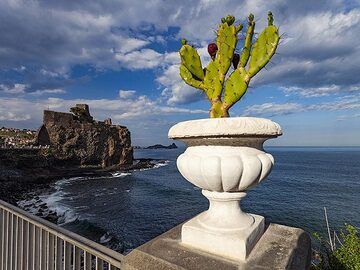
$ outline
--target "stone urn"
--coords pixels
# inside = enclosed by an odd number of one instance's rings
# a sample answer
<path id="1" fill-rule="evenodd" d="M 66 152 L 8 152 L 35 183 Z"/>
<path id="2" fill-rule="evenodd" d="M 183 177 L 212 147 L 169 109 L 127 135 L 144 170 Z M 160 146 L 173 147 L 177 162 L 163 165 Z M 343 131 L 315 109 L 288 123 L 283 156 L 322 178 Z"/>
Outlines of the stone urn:
<path id="1" fill-rule="evenodd" d="M 210 202 L 209 209 L 201 213 L 182 225 L 181 243 L 186 246 L 204 251 L 223 257 L 238 261 L 245 261 L 254 246 L 264 232 L 265 222 L 264 217 L 243 212 L 240 207 L 240 200 L 246 196 L 246 191 L 255 186 L 266 178 L 274 165 L 274 159 L 271 154 L 265 152 L 262 145 L 266 140 L 283 135 L 280 126 L 276 123 L 268 119 L 248 117 L 238 117 L 234 118 L 219 118 L 205 119 L 181 122 L 171 127 L 168 134 L 169 138 L 182 141 L 188 146 L 185 152 L 177 158 L 177 167 L 184 178 L 196 186 L 202 189 L 202 193 Z"/>

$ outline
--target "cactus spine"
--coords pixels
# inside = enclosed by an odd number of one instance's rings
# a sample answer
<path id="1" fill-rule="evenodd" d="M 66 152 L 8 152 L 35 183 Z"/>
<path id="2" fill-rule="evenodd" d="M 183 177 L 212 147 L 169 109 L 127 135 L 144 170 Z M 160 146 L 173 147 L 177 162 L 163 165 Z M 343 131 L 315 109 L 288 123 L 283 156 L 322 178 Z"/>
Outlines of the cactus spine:
<path id="1" fill-rule="evenodd" d="M 244 28 L 241 24 L 234 26 L 235 17 L 229 15 L 225 18 L 222 18 L 217 33 L 216 44 L 210 44 L 211 50 L 211 60 L 207 67 L 203 69 L 200 58 L 195 48 L 187 44 L 186 40 L 182 38 L 182 46 L 179 53 L 181 58 L 180 75 L 187 84 L 205 92 L 211 104 L 210 113 L 210 118 L 225 117 L 229 117 L 229 110 L 245 93 L 248 87 L 250 81 L 270 60 L 275 53 L 280 39 L 277 27 L 273 25 L 273 16 L 271 12 L 268 13 L 268 26 L 264 29 L 255 42 L 252 41 L 255 28 L 254 14 L 250 14 L 248 18 L 248 26 L 241 56 L 235 53 L 238 40 L 238 33 Z M 226 75 L 229 70 L 232 62 L 234 66 L 234 70 L 226 80 Z M 213 50 L 217 47 L 217 51 Z"/>

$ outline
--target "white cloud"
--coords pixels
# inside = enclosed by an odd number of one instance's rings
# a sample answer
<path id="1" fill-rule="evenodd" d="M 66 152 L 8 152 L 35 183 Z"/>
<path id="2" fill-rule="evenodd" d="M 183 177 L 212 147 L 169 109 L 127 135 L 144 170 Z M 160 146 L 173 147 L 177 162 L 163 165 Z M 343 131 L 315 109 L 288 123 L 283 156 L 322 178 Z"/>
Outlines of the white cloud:
<path id="1" fill-rule="evenodd" d="M 283 41 L 278 48 L 278 55 L 275 55 L 271 65 L 256 78 L 256 84 L 260 84 L 273 83 L 291 88 L 292 87 L 307 88 L 317 92 L 321 95 L 340 92 L 343 90 L 347 91 L 352 85 L 359 85 L 359 78 L 356 74 L 360 74 L 360 41 L 354 33 L 360 32 L 360 9 L 356 8 L 348 12 L 339 9 L 331 10 L 329 6 L 328 10 L 324 10 L 316 12 L 310 12 L 304 16 L 290 17 L 285 22 L 279 22 L 281 26 L 280 31 L 286 34 Z M 307 95 L 311 95 L 310 91 L 305 91 Z M 340 87 L 338 92 L 336 87 Z"/>
<path id="2" fill-rule="evenodd" d="M 349 91 L 349 92 L 353 92 L 360 91 L 360 85 L 353 85 L 355 86 L 350 86 Z"/>
<path id="3" fill-rule="evenodd" d="M 341 115 L 337 117 L 337 120 L 340 121 L 345 121 L 347 120 L 359 118 L 360 120 L 360 113 L 354 113 L 356 114 Z"/>
<path id="4" fill-rule="evenodd" d="M 161 84 L 164 88 L 162 92 L 162 97 L 166 100 L 169 105 L 190 103 L 191 102 L 197 101 L 203 98 L 206 98 L 202 94 L 201 90 L 196 89 L 185 84 L 182 80 L 179 74 L 179 65 L 171 65 L 166 67 L 162 75 L 157 78 L 157 82 Z"/>
<path id="5" fill-rule="evenodd" d="M 139 39 L 135 38 L 128 38 L 120 37 L 118 43 L 119 48 L 118 49 L 120 53 L 128 53 L 135 50 L 142 48 L 150 43 L 149 41 Z"/>
<path id="6" fill-rule="evenodd" d="M 136 91 L 134 90 L 119 90 L 119 97 L 123 99 L 127 99 L 133 97 L 135 95 Z"/>
<path id="7" fill-rule="evenodd" d="M 281 104 L 273 103 L 266 103 L 259 105 L 255 105 L 247 107 L 244 112 L 245 115 L 271 115 L 269 116 L 278 115 L 282 115 L 291 114 L 295 112 L 303 111 L 303 108 L 301 104 L 293 103 L 285 103 Z"/>
<path id="8" fill-rule="evenodd" d="M 122 66 L 128 69 L 149 69 L 154 68 L 158 66 L 162 63 L 163 57 L 163 55 L 151 49 L 142 49 L 139 51 L 133 51 L 129 53 L 116 53 L 116 54 L 115 58 L 120 62 Z"/>
<path id="9" fill-rule="evenodd" d="M 33 91 L 29 91 L 29 85 L 18 83 L 13 84 L 15 85 L 8 85 L 0 84 L 0 93 L 2 92 L 6 94 L 17 95 L 22 96 L 26 95 L 30 95 L 37 96 L 47 94 L 63 94 L 67 92 L 63 89 L 56 88 L 52 89 L 42 89 Z"/>
<path id="10" fill-rule="evenodd" d="M 332 58 L 349 54 L 350 53 L 355 52 L 358 45 L 357 38 L 353 32 L 359 30 L 360 14 L 360 10 L 356 9 L 347 12 L 324 11 L 316 13 L 310 13 L 303 17 L 298 17 L 288 21 L 284 26 L 283 30 L 290 39 L 283 47 L 282 51 L 288 55 L 294 54 L 303 58 L 318 59 Z"/>
<path id="11" fill-rule="evenodd" d="M 2 84 L 0 84 L 0 91 L 1 91 L 8 94 L 21 94 L 25 93 L 25 90 L 27 86 L 26 84 L 16 83 L 15 84 L 11 86 Z"/>
<path id="12" fill-rule="evenodd" d="M 253 116 L 260 115 L 270 116 L 279 115 L 284 115 L 308 111 L 332 111 L 355 110 L 360 109 L 360 96 L 344 96 L 333 101 L 307 105 L 298 103 L 275 103 L 275 102 L 249 106 L 245 109 L 244 114 Z"/>
<path id="13" fill-rule="evenodd" d="M 33 92 L 29 92 L 29 95 L 32 95 L 36 96 L 48 94 L 64 94 L 67 92 L 63 89 L 45 89 L 43 90 L 37 90 Z"/>
<path id="14" fill-rule="evenodd" d="M 301 95 L 305 97 L 317 97 L 326 96 L 333 93 L 337 93 L 339 92 L 341 88 L 337 85 L 329 85 L 331 86 L 326 86 L 315 88 L 305 88 L 293 86 L 289 87 L 281 87 L 282 90 L 287 94 L 297 94 Z"/>
<path id="15" fill-rule="evenodd" d="M 360 91 L 360 86 L 356 85 L 350 86 L 344 86 L 342 87 L 338 85 L 332 85 L 316 87 L 308 87 L 310 88 L 302 87 L 291 86 L 289 87 L 281 87 L 281 88 L 287 95 L 292 94 L 297 94 L 308 98 L 313 97 L 317 97 L 328 96 L 332 94 L 346 93 Z"/>
<path id="16" fill-rule="evenodd" d="M 0 111 L 0 120 L 3 121 L 15 121 L 15 122 L 28 120 L 32 117 L 28 114 L 16 114 L 12 112 L 6 112 Z"/>
<path id="17" fill-rule="evenodd" d="M 304 106 L 307 110 L 327 110 L 331 111 L 342 110 L 349 110 L 360 109 L 360 96 L 358 95 L 353 95 L 355 96 L 348 95 L 350 96 L 346 96 L 336 99 L 335 101 L 327 102 L 320 103 L 312 105 L 308 105 Z"/>
<path id="18" fill-rule="evenodd" d="M 45 75 L 43 76 L 54 77 L 66 76 L 67 75 L 62 72 L 56 72 L 44 69 L 43 67 L 41 70 L 40 68 L 40 74 Z"/>

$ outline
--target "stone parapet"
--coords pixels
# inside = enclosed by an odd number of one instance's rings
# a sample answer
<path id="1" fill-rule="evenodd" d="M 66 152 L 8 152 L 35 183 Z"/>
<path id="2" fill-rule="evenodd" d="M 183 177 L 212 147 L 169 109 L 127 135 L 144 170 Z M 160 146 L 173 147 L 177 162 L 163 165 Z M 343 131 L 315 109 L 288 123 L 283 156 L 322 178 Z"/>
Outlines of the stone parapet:
<path id="1" fill-rule="evenodd" d="M 264 233 L 251 252 L 247 260 L 242 262 L 228 259 L 210 254 L 187 246 L 181 243 L 181 225 L 178 226 L 137 248 L 125 256 L 124 265 L 124 270 L 177 270 L 181 269 L 192 270 L 202 269 L 211 270 L 261 270 L 268 269 L 275 270 L 279 269 L 296 270 L 300 270 L 309 269 L 311 257 L 311 241 L 309 235 L 301 229 L 275 224 L 270 224 L 266 228 Z M 215 245 L 219 244 L 214 242 Z"/>

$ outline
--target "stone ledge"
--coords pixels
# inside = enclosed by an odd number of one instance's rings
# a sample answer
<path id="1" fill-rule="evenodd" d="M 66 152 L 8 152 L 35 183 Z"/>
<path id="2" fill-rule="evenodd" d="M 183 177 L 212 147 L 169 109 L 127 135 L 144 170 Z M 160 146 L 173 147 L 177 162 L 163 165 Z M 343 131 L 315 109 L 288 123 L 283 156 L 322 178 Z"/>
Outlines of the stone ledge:
<path id="1" fill-rule="evenodd" d="M 270 224 L 266 229 L 263 235 L 255 246 L 246 262 L 242 263 L 223 258 L 217 257 L 208 253 L 183 246 L 180 241 L 181 237 L 181 224 L 165 233 L 139 247 L 131 252 L 125 257 L 124 264 L 124 269 L 129 270 L 175 270 L 184 269 L 193 270 L 197 269 L 220 270 L 244 270 L 285 269 L 293 270 L 308 269 L 310 265 L 311 253 L 311 240 L 307 233 L 301 229 L 275 224 Z"/>

